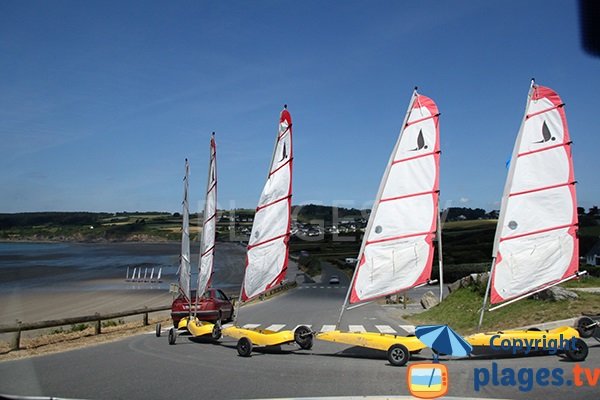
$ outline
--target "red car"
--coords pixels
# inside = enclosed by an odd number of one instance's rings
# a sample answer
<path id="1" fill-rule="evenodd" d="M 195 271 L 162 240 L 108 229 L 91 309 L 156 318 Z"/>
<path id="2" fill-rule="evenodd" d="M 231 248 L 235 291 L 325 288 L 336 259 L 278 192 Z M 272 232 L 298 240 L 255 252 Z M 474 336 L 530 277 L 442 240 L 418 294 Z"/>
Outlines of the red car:
<path id="1" fill-rule="evenodd" d="M 203 296 L 198 300 L 198 308 L 195 314 L 200 320 L 213 322 L 219 320 L 225 323 L 233 320 L 233 304 L 225 294 L 221 290 L 213 288 L 209 288 Z M 175 327 L 177 327 L 181 319 L 190 315 L 190 303 L 181 295 L 173 301 L 171 309 L 171 316 Z M 191 293 L 192 301 L 191 310 L 193 315 L 196 305 L 196 292 L 194 289 Z"/>

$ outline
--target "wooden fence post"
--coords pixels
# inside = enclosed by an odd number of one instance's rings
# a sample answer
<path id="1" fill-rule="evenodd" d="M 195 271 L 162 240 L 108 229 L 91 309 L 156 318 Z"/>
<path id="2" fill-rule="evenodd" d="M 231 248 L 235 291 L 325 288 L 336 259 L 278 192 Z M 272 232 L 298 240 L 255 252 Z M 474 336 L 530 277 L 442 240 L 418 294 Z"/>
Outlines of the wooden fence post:
<path id="1" fill-rule="evenodd" d="M 17 321 L 17 325 L 19 326 L 19 329 L 16 331 L 11 344 L 11 351 L 18 350 L 19 350 L 20 346 L 21 333 L 20 324 L 21 326 L 21 321 Z"/>
<path id="2" fill-rule="evenodd" d="M 101 314 L 97 313 L 95 315 L 99 318 L 96 320 L 95 327 L 95 333 L 96 335 L 100 335 L 101 333 L 101 322 L 100 315 Z"/>
<path id="3" fill-rule="evenodd" d="M 148 312 L 145 312 L 143 315 L 143 324 L 144 326 L 148 326 L 149 325 L 148 318 Z M 146 308 L 147 310 L 147 307 Z"/>

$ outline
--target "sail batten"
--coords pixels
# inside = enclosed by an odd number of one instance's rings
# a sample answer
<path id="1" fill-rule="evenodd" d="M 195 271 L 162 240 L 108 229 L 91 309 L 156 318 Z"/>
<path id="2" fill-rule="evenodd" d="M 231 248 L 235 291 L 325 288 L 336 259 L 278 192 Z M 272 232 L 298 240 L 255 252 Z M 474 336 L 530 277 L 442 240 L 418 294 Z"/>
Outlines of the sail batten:
<path id="1" fill-rule="evenodd" d="M 490 281 L 490 304 L 497 304 L 524 297 L 563 280 L 577 276 L 578 262 L 577 216 L 575 183 L 570 139 L 563 102 L 554 90 L 532 83 L 529 93 L 524 115 L 515 144 L 502 200 L 501 210 L 494 241 L 492 273 Z"/>
<path id="2" fill-rule="evenodd" d="M 241 300 L 246 301 L 261 294 L 282 281 L 286 274 L 288 262 L 289 240 L 291 224 L 292 175 L 293 161 L 292 136 L 292 120 L 289 112 L 285 106 L 280 115 L 279 126 L 267 179 L 258 203 L 247 248 L 247 260 L 245 274 L 241 292 Z"/>
<path id="3" fill-rule="evenodd" d="M 428 281 L 431 273 L 438 216 L 439 190 L 439 114 L 436 104 L 429 98 L 419 94 L 415 91 L 412 96 L 402 128 L 385 170 L 365 232 L 358 258 L 358 262 L 347 299 L 351 304 L 366 302 L 418 286 Z"/>
<path id="4" fill-rule="evenodd" d="M 200 249 L 200 256 L 198 264 L 198 284 L 197 289 L 199 299 L 209 287 L 213 271 L 216 227 L 217 205 L 217 175 L 216 152 L 216 140 L 213 132 L 210 140 L 209 153 L 209 164 L 203 215 L 203 226 Z"/>

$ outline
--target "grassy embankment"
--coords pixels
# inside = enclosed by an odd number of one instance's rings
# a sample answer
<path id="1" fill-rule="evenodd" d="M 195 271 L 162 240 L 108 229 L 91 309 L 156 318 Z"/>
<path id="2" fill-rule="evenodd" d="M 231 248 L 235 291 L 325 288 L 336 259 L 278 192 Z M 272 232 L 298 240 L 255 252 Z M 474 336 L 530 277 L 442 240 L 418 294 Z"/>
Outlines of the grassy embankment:
<path id="1" fill-rule="evenodd" d="M 575 300 L 567 300 L 555 302 L 531 299 L 531 298 L 521 300 L 494 311 L 485 313 L 482 330 L 494 330 L 511 328 L 564 319 L 578 317 L 583 312 L 600 313 L 600 293 L 593 293 L 577 292 L 579 298 Z M 427 311 L 407 317 L 410 322 L 417 324 L 447 324 L 462 334 L 468 334 L 476 331 L 483 299 L 483 287 L 469 287 L 460 289 L 450 294 L 443 302 Z M 600 287 L 600 278 L 590 277 L 577 281 L 572 281 L 563 285 L 571 288 L 592 287 Z"/>

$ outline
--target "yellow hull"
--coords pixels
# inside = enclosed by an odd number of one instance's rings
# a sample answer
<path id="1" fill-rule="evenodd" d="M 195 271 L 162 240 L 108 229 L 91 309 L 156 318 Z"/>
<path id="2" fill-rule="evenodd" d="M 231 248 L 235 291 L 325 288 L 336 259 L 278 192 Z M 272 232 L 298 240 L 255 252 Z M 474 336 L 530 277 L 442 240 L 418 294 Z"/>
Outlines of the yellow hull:
<path id="1" fill-rule="evenodd" d="M 579 334 L 577 330 L 571 327 L 564 326 L 550 330 L 511 330 L 492 332 L 479 333 L 471 335 L 465 338 L 467 342 L 474 346 L 500 346 L 501 342 L 506 339 L 511 340 L 515 339 L 526 340 L 543 340 L 545 337 L 546 341 L 551 339 L 560 340 L 562 334 L 562 339 L 570 339 L 573 337 L 579 338 Z"/>
<path id="2" fill-rule="evenodd" d="M 188 317 L 183 317 L 185 318 L 181 318 L 178 324 L 177 329 L 178 330 L 187 330 L 188 323 L 189 319 Z"/>
<path id="3" fill-rule="evenodd" d="M 343 332 L 338 330 L 326 332 L 318 333 L 315 337 L 320 340 L 357 346 L 384 351 L 388 351 L 393 344 L 401 344 L 405 346 L 409 352 L 415 352 L 423 349 L 427 347 L 418 339 L 414 336 L 402 336 L 389 334 L 366 332 Z"/>
<path id="4" fill-rule="evenodd" d="M 215 325 L 209 322 L 201 321 L 196 318 L 186 325 L 188 330 L 194 337 L 198 337 L 207 335 L 211 335 L 213 331 Z"/>
<path id="5" fill-rule="evenodd" d="M 252 344 L 259 346 L 274 346 L 294 342 L 294 333 L 291 331 L 283 331 L 277 332 L 268 330 L 250 329 L 241 328 L 234 326 L 222 328 L 223 335 L 237 339 L 245 337 L 251 340 Z"/>

